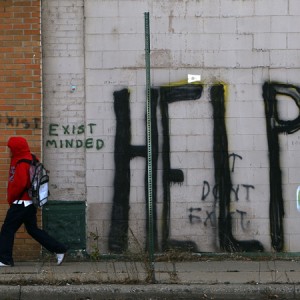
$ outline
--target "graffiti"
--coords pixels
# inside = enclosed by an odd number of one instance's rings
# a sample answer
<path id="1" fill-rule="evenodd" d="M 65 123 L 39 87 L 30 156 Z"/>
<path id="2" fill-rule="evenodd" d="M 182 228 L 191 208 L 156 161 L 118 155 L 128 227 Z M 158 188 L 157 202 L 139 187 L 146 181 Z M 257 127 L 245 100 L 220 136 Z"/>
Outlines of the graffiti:
<path id="1" fill-rule="evenodd" d="M 233 173 L 234 171 L 234 170 L 236 158 L 240 158 L 238 159 L 242 160 L 242 157 L 237 154 L 233 153 L 229 155 L 229 158 L 233 157 L 232 170 Z"/>
<path id="2" fill-rule="evenodd" d="M 182 170 L 174 169 L 171 168 L 170 157 L 170 146 L 169 123 L 169 116 L 168 109 L 170 104 L 179 101 L 195 100 L 200 99 L 203 89 L 202 85 L 196 84 L 198 85 L 189 85 L 165 87 L 160 87 L 160 104 L 162 119 L 163 141 L 162 149 L 163 171 L 163 214 L 162 237 L 162 250 L 165 251 L 174 248 L 198 252 L 197 245 L 192 241 L 179 241 L 170 239 L 170 205 L 171 201 L 170 190 L 170 185 L 183 182 L 184 180 L 184 175 Z"/>
<path id="3" fill-rule="evenodd" d="M 250 192 L 250 188 L 253 189 L 255 189 L 253 185 L 243 184 L 242 183 L 242 188 L 243 186 L 246 190 L 246 200 L 249 201 L 250 199 L 249 194 L 250 194 L 249 190 Z"/>
<path id="4" fill-rule="evenodd" d="M 198 207 L 196 208 L 191 207 L 190 209 L 189 207 L 189 212 L 190 212 L 189 216 L 189 220 L 191 224 L 194 224 L 195 223 L 194 219 L 196 219 L 196 223 L 202 223 L 202 220 L 200 216 L 197 216 L 193 215 L 193 213 L 194 211 L 199 212 L 203 211 L 201 210 L 203 209 L 199 207 L 198 209 Z"/>
<path id="5" fill-rule="evenodd" d="M 212 211 L 204 210 L 200 207 L 195 208 L 191 207 L 188 211 L 190 212 L 189 216 L 188 216 L 190 224 L 193 225 L 202 224 L 202 222 L 205 227 L 209 226 L 208 221 L 210 221 L 210 226 L 214 228 L 216 227 L 215 216 L 216 212 Z M 246 231 L 246 227 L 248 227 L 250 222 L 251 221 L 247 221 L 245 226 L 245 217 L 247 214 L 247 212 L 236 209 L 236 213 L 240 216 L 240 225 L 243 231 Z M 234 216 L 234 212 L 231 212 L 231 216 Z M 206 216 L 203 217 L 204 211 L 206 215 Z M 204 217 L 206 217 L 204 221 L 202 221 Z"/>
<path id="6" fill-rule="evenodd" d="M 94 148 L 97 150 L 101 150 L 104 146 L 104 141 L 101 139 L 86 138 L 88 139 L 79 140 L 77 139 L 57 140 L 46 140 L 46 147 L 51 148 L 49 147 L 58 148 L 84 148 L 89 149 Z"/>
<path id="7" fill-rule="evenodd" d="M 256 188 L 252 185 L 246 184 L 240 184 L 242 185 L 237 184 L 235 189 L 234 185 L 232 185 L 231 190 L 235 197 L 235 201 L 239 201 L 240 199 L 239 195 L 243 192 L 240 191 L 240 186 L 242 187 L 245 192 L 245 198 L 248 202 L 250 199 L 250 189 L 254 189 Z M 207 181 L 203 181 L 202 193 L 201 200 L 205 201 L 208 197 L 210 193 L 211 190 L 210 185 Z M 212 191 L 213 196 L 216 201 L 218 200 L 218 185 L 214 185 Z"/>
<path id="8" fill-rule="evenodd" d="M 203 181 L 201 200 L 206 206 L 201 205 L 188 208 L 188 217 L 190 225 L 197 225 L 210 226 L 218 229 L 219 246 L 222 251 L 233 252 L 256 252 L 265 251 L 263 246 L 259 240 L 238 240 L 233 233 L 233 219 L 239 222 L 240 228 L 244 231 L 249 230 L 250 222 L 247 218 L 247 212 L 240 209 L 233 209 L 232 204 L 243 200 L 247 202 L 251 200 L 251 191 L 256 189 L 253 184 L 233 184 L 231 180 L 231 173 L 235 172 L 236 163 L 244 158 L 236 153 L 228 154 L 228 144 L 225 120 L 225 98 L 224 87 L 221 83 L 210 87 L 210 97 L 213 114 L 213 142 L 214 184 Z M 170 237 L 171 220 L 170 207 L 172 202 L 170 188 L 174 184 L 181 184 L 185 181 L 183 170 L 171 168 L 170 150 L 169 105 L 179 101 L 195 101 L 201 98 L 203 88 L 201 84 L 188 85 L 161 87 L 157 89 L 152 89 L 152 95 L 153 167 L 153 183 L 154 223 L 155 249 L 158 248 L 157 230 L 156 191 L 158 148 L 158 138 L 156 114 L 157 105 L 159 100 L 162 125 L 162 158 L 163 204 L 162 208 L 161 247 L 163 251 L 176 248 L 181 250 L 198 251 L 198 248 L 194 241 L 185 241 L 175 240 Z M 114 157 L 116 166 L 114 184 L 115 192 L 113 198 L 112 219 L 109 237 L 109 249 L 113 252 L 121 253 L 127 250 L 128 228 L 130 181 L 130 160 L 138 156 L 146 158 L 146 145 L 136 146 L 131 145 L 131 129 L 129 99 L 130 95 L 128 89 L 114 92 L 114 105 L 117 122 Z M 279 146 L 278 135 L 284 133 L 291 134 L 300 129 L 300 115 L 294 120 L 280 120 L 277 108 L 277 95 L 284 95 L 291 98 L 300 110 L 300 89 L 294 86 L 275 83 L 265 83 L 263 87 L 263 97 L 265 106 L 270 170 L 270 202 L 269 206 L 270 231 L 272 246 L 276 251 L 282 251 L 284 246 L 284 235 L 283 226 L 284 206 L 281 173 L 279 162 Z M 147 167 L 145 167 L 145 197 L 147 201 Z M 210 194 L 213 200 L 209 209 L 207 206 Z M 72 128 L 65 128 L 66 133 L 71 132 Z M 52 133 L 57 132 L 54 126 Z M 148 236 L 148 229 L 146 224 L 146 231 Z"/>
<path id="9" fill-rule="evenodd" d="M 275 250 L 282 251 L 284 247 L 284 232 L 283 228 L 284 206 L 282 191 L 282 181 L 279 154 L 279 134 L 285 133 L 286 134 L 292 134 L 300 129 L 300 114 L 295 120 L 281 120 L 279 117 L 279 113 L 277 109 L 277 96 L 284 95 L 293 100 L 300 110 L 300 88 L 290 85 L 275 83 L 270 83 L 266 82 L 263 87 L 263 96 L 265 108 L 266 121 L 269 155 L 269 162 L 270 170 L 269 174 L 270 188 L 270 204 L 269 208 L 270 220 L 270 230 L 272 245 Z"/>
<path id="10" fill-rule="evenodd" d="M 130 144 L 131 130 L 130 111 L 129 102 L 130 92 L 126 89 L 114 93 L 114 106 L 117 122 L 115 142 L 115 151 L 114 155 L 115 161 L 115 169 L 114 188 L 115 192 L 113 198 L 113 203 L 111 219 L 111 224 L 109 236 L 109 250 L 116 253 L 121 253 L 127 250 L 128 242 L 128 220 L 130 206 L 129 203 L 130 179 L 130 160 L 135 157 L 140 156 L 145 158 L 147 154 L 145 145 L 139 146 L 133 146 Z M 152 126 L 152 146 L 153 188 L 153 217 L 156 221 L 156 171 L 158 147 L 156 122 L 157 91 L 153 90 L 151 94 Z M 155 222 L 154 224 L 153 232 L 155 237 L 154 246 L 157 250 L 157 230 Z M 147 176 L 147 168 L 145 168 L 145 194 L 147 189 L 147 184 L 146 180 Z M 148 202 L 146 197 L 146 209 L 148 209 L 147 204 Z M 148 227 L 146 227 L 147 236 L 148 234 Z"/>
<path id="11" fill-rule="evenodd" d="M 244 224 L 244 218 L 247 213 L 247 212 L 242 211 L 240 210 L 236 210 L 236 212 L 240 215 L 241 225 L 242 230 L 244 230 L 245 232 L 246 228 Z M 248 220 L 247 225 L 249 225 L 250 220 L 249 222 Z"/>
<path id="12" fill-rule="evenodd" d="M 21 118 L 9 116 L 3 117 L 0 114 L 0 122 L 2 122 L 2 118 L 4 118 L 4 121 L 8 127 L 21 127 L 24 129 L 39 129 L 41 121 L 40 118 L 30 118 L 32 119 L 25 118 Z"/>
<path id="13" fill-rule="evenodd" d="M 216 227 L 216 218 L 215 211 L 211 211 L 211 212 L 206 211 L 207 216 L 204 222 L 205 227 L 206 226 L 208 225 L 208 221 L 210 221 L 212 227 Z"/>
<path id="14" fill-rule="evenodd" d="M 213 130 L 213 150 L 215 169 L 215 182 L 218 186 L 219 194 L 219 213 L 218 224 L 220 248 L 223 250 L 230 252 L 250 252 L 263 251 L 264 249 L 261 243 L 256 240 L 244 241 L 240 241 L 234 238 L 232 231 L 232 217 L 230 211 L 230 204 L 231 198 L 230 196 L 232 188 L 231 178 L 229 164 L 228 145 L 225 121 L 225 104 L 224 89 L 223 85 L 216 85 L 212 87 L 210 92 L 213 109 L 213 121 L 214 125 Z"/>
<path id="15" fill-rule="evenodd" d="M 114 93 L 114 105 L 117 123 L 115 142 L 115 160 L 116 170 L 114 184 L 116 192 L 113 197 L 112 219 L 109 237 L 109 250 L 119 253 L 127 250 L 129 204 L 130 172 L 129 161 L 136 156 L 146 157 L 146 146 L 130 146 L 130 140 L 131 130 L 129 100 L 130 93 L 125 89 Z M 198 251 L 195 243 L 187 241 L 173 241 L 169 239 L 170 221 L 170 184 L 183 182 L 183 174 L 181 170 L 177 170 L 171 169 L 170 164 L 169 150 L 170 146 L 168 127 L 168 104 L 177 101 L 189 99 L 196 99 L 200 98 L 202 90 L 202 86 L 187 86 L 161 88 L 160 93 L 162 118 L 163 122 L 163 158 L 164 170 L 163 174 L 164 190 L 163 217 L 163 229 L 162 247 L 164 251 L 171 247 L 182 247 Z M 156 186 L 157 168 L 158 146 L 158 139 L 156 113 L 157 101 L 159 95 L 157 89 L 152 89 L 151 95 L 152 137 L 152 148 L 153 200 L 153 217 L 155 221 L 157 220 L 156 203 Z M 156 250 L 158 246 L 156 221 L 154 227 L 153 231 L 155 239 L 154 244 Z M 145 193 L 147 198 L 147 173 L 145 173 Z M 146 210 L 149 203 L 146 201 Z M 148 236 L 148 228 L 146 230 Z"/>
<path id="16" fill-rule="evenodd" d="M 129 200 L 130 182 L 130 160 L 131 156 L 130 137 L 130 133 L 131 123 L 130 119 L 129 96 L 129 91 L 125 89 L 114 93 L 114 106 L 117 122 L 115 142 L 115 152 L 114 156 L 115 160 L 115 172 L 114 187 L 115 191 L 113 199 L 113 203 L 111 221 L 111 227 L 109 237 L 109 250 L 119 254 L 127 249 L 128 231 Z"/>
<path id="17" fill-rule="evenodd" d="M 51 123 L 50 122 L 48 132 L 49 136 L 59 136 L 58 130 L 63 131 L 62 134 L 65 135 L 76 134 L 78 135 L 86 133 L 92 134 L 94 133 L 93 130 L 96 125 L 97 124 L 91 123 L 90 123 L 86 125 L 82 124 L 77 126 L 75 125 L 62 125 Z"/>
<path id="18" fill-rule="evenodd" d="M 206 213 L 206 218 L 203 223 L 206 228 L 208 225 L 208 221 L 210 221 L 211 227 L 216 227 L 216 223 L 215 216 L 216 213 L 215 208 L 219 200 L 219 196 L 218 185 L 213 185 L 212 192 L 210 185 L 207 181 L 203 181 L 201 200 L 207 202 L 207 198 L 208 200 L 211 193 L 213 197 L 213 204 L 214 210 L 210 211 L 201 209 L 203 207 L 192 208 L 194 207 L 189 208 L 189 213 L 190 213 L 188 217 L 191 225 L 202 223 L 203 216 L 199 215 L 200 214 Z M 245 201 L 250 201 L 250 189 L 255 189 L 254 185 L 242 184 L 237 184 L 235 189 L 233 185 L 231 188 L 231 194 L 234 198 L 235 202 L 238 202 L 240 199 L 241 190 L 240 189 L 240 185 L 243 189 L 245 193 L 243 193 Z M 249 223 L 245 226 L 244 218 L 247 213 L 243 211 L 236 209 L 236 211 L 240 216 L 240 225 L 243 231 L 245 231 L 249 224 Z M 243 158 L 235 154 L 236 157 Z M 195 212 L 199 214 L 195 216 Z M 229 157 L 233 157 L 230 154 Z M 230 201 L 233 201 L 232 197 Z M 230 214 L 233 215 L 233 213 Z"/>
<path id="19" fill-rule="evenodd" d="M 53 139 L 49 139 L 45 141 L 46 147 L 61 148 L 81 148 L 90 149 L 94 148 L 97 150 L 101 150 L 104 146 L 104 141 L 101 139 L 97 139 L 91 138 L 81 139 L 69 138 L 67 139 L 58 139 L 60 140 Z M 91 123 L 86 125 L 82 124 L 77 126 L 78 125 L 62 125 L 51 123 L 49 125 L 48 132 L 49 136 L 52 136 L 56 137 L 61 135 L 66 136 L 74 135 L 93 134 L 94 132 L 94 128 L 97 124 Z"/>

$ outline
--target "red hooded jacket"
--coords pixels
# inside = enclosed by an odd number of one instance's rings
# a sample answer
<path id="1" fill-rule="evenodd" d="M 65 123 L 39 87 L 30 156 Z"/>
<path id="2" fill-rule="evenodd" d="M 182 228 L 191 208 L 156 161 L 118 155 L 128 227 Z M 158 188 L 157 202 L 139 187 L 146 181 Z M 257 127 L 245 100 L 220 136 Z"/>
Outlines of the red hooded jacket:
<path id="1" fill-rule="evenodd" d="M 11 137 L 8 141 L 7 145 L 10 149 L 12 154 L 9 172 L 9 175 L 7 191 L 7 200 L 10 205 L 16 200 L 31 200 L 28 194 L 27 189 L 30 185 L 30 179 L 29 170 L 30 166 L 27 162 L 22 162 L 17 165 L 17 162 L 21 159 L 25 159 L 32 160 L 32 158 L 29 146 L 25 138 L 21 137 Z"/>

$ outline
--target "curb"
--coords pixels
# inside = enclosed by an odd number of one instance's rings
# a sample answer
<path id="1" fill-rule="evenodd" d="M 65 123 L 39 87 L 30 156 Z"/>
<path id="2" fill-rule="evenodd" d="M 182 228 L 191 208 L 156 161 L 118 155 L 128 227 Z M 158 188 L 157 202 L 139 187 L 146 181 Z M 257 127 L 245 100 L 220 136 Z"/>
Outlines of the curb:
<path id="1" fill-rule="evenodd" d="M 203 299 L 226 300 L 238 300 L 243 299 L 252 300 L 281 299 L 299 299 L 300 295 L 300 287 L 294 284 L 274 284 L 262 285 L 236 284 L 198 285 L 179 285 L 175 284 L 167 285 L 163 284 L 141 285 L 113 285 L 111 284 L 107 285 L 88 285 L 44 286 L 1 286 L 1 291 L 0 300 L 30 300 L 34 299 L 53 300 L 101 300 L 105 299 L 107 300 L 114 299 L 119 300 L 124 299 L 128 300 L 147 299 L 157 300 L 182 299 L 196 300 Z"/>

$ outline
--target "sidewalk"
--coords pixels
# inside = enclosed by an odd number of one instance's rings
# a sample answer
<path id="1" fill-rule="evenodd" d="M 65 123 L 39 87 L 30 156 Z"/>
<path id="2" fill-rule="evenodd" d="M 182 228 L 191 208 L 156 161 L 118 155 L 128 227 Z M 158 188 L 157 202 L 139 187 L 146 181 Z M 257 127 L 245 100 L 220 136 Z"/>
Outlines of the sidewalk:
<path id="1" fill-rule="evenodd" d="M 178 262 L 154 262 L 155 282 L 147 283 L 148 272 L 145 264 L 138 262 L 105 261 L 95 262 L 75 262 L 66 260 L 61 266 L 56 266 L 55 261 L 39 262 L 16 262 L 14 267 L 0 268 L 0 299 L 91 299 L 175 299 L 239 299 L 300 299 L 300 262 L 291 260 L 280 260 L 258 261 L 237 260 Z"/>

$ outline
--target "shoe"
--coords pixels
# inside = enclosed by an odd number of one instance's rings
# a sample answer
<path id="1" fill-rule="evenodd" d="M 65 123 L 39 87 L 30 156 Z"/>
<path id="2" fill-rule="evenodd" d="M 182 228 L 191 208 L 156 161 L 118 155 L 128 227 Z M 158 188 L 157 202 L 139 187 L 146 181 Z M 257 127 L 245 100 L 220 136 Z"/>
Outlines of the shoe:
<path id="1" fill-rule="evenodd" d="M 61 253 L 63 254 L 56 254 L 57 261 L 57 265 L 61 265 L 64 259 L 65 255 L 65 253 Z"/>
<path id="2" fill-rule="evenodd" d="M 11 265 L 2 263 L 1 261 L 0 263 L 0 267 L 11 267 Z"/>

